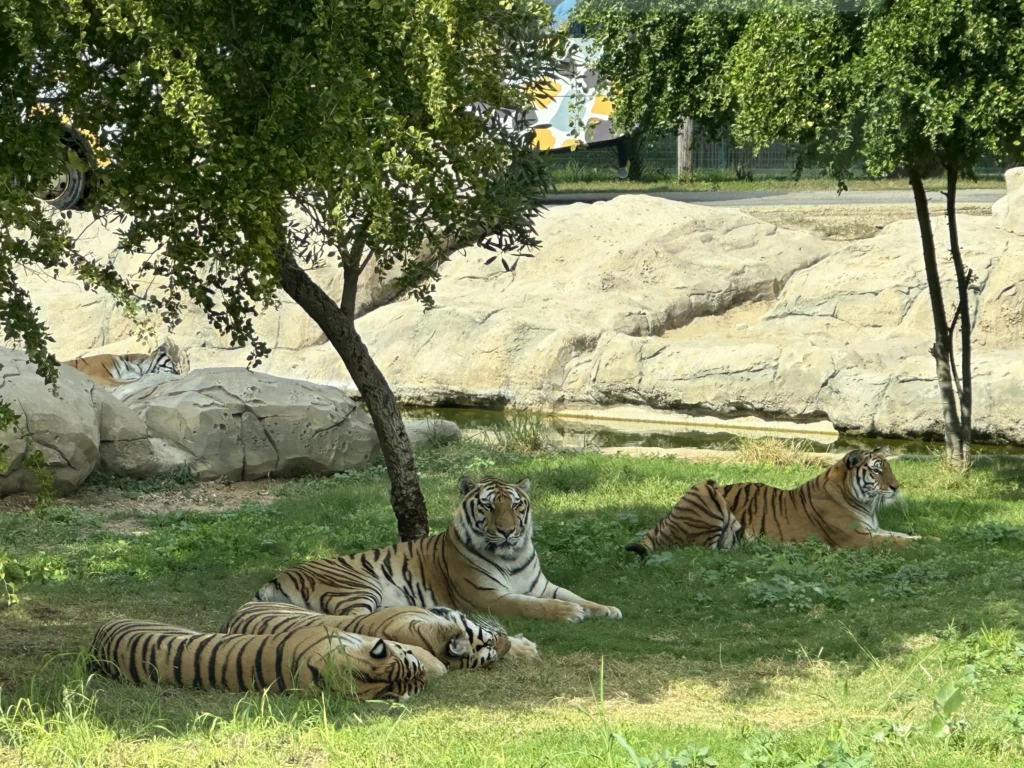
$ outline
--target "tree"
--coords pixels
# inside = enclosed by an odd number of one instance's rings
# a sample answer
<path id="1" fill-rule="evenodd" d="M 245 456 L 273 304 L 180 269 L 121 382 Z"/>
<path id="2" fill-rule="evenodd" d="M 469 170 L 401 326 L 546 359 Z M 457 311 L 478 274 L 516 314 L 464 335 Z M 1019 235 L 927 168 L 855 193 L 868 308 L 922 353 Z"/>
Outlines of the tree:
<path id="1" fill-rule="evenodd" d="M 960 253 L 955 204 L 958 179 L 969 178 L 982 154 L 990 151 L 1007 161 L 1020 159 L 1024 118 L 1024 35 L 1021 0 L 874 0 L 860 4 L 818 0 L 765 0 L 756 4 L 654 0 L 639 5 L 621 0 L 582 0 L 577 14 L 601 50 L 596 66 L 613 93 L 618 121 L 673 132 L 687 116 L 711 127 L 728 125 L 737 139 L 757 150 L 781 140 L 797 147 L 797 174 L 811 161 L 821 165 L 842 191 L 853 168 L 861 163 L 871 175 L 905 172 L 914 194 L 935 329 L 934 355 L 942 408 L 947 454 L 966 463 L 970 457 L 972 423 L 970 273 Z M 953 264 L 957 279 L 957 302 L 950 320 L 944 303 L 923 179 L 936 169 L 945 170 L 947 214 Z M 956 364 L 953 339 L 959 322 L 960 362 Z"/>
<path id="2" fill-rule="evenodd" d="M 800 143 L 807 156 L 818 157 L 843 190 L 852 165 L 859 160 L 872 176 L 905 170 L 913 192 L 932 311 L 935 340 L 932 348 L 943 414 L 946 451 L 951 458 L 966 463 L 971 459 L 972 421 L 970 270 L 965 267 L 960 250 L 955 204 L 958 179 L 968 177 L 986 151 L 1008 160 L 1020 160 L 1024 105 L 1024 29 L 1024 9 L 1018 0 L 893 0 L 868 6 L 863 14 L 841 11 L 825 0 L 768 1 L 752 17 L 729 60 L 730 83 L 737 103 L 736 134 L 759 148 L 779 139 Z M 947 315 L 923 179 L 938 168 L 946 174 L 946 208 L 951 256 L 957 283 L 957 297 L 951 320 Z M 955 327 L 960 322 L 960 365 L 955 364 Z"/>
<path id="3" fill-rule="evenodd" d="M 393 393 L 355 330 L 354 305 L 358 283 L 371 265 L 381 274 L 399 265 L 402 285 L 428 304 L 438 265 L 460 248 L 477 241 L 499 253 L 515 253 L 536 243 L 532 220 L 542 205 L 546 184 L 543 168 L 520 125 L 497 108 L 526 109 L 529 89 L 548 72 L 556 39 L 544 30 L 548 11 L 541 0 L 373 0 L 358 4 L 327 0 L 269 3 L 264 0 L 127 0 L 114 4 L 83 0 L 7 0 L 1 29 L 12 43 L 3 66 L 18 75 L 10 90 L 4 77 L 4 172 L 20 178 L 43 178 L 55 165 L 42 157 L 54 148 L 59 113 L 71 117 L 76 127 L 99 137 L 99 148 L 114 161 L 90 202 L 97 213 L 123 216 L 122 248 L 150 254 L 142 273 L 163 279 L 165 291 L 140 305 L 174 324 L 185 300 L 200 306 L 217 329 L 250 348 L 253 365 L 270 351 L 254 332 L 252 318 L 283 289 L 319 325 L 344 362 L 373 419 L 391 481 L 391 499 L 402 540 L 428 534 L 427 517 L 412 452 Z M 4 232 L 18 247 L 3 259 L 10 295 L 18 297 L 15 265 L 79 264 L 82 278 L 114 289 L 130 309 L 134 296 L 117 274 L 83 263 L 59 222 L 49 220 L 24 184 L 0 190 L 4 211 L 27 212 Z M 45 350 L 46 334 L 25 298 L 7 326 L 8 337 L 24 339 L 44 374 L 53 375 L 53 362 Z M 325 259 L 336 260 L 344 274 L 342 296 L 329 296 L 302 268 Z M 31 169 L 17 165 L 26 146 L 33 150 Z M 48 110 L 34 109 L 46 97 Z M 30 235 L 12 235 L 15 225 Z"/>
<path id="4" fill-rule="evenodd" d="M 713 133 L 729 123 L 732 113 L 732 99 L 724 73 L 730 50 L 738 38 L 746 18 L 744 4 L 738 0 L 650 0 L 643 2 L 628 0 L 579 0 L 571 18 L 583 24 L 587 35 L 593 39 L 598 58 L 595 65 L 602 86 L 610 90 L 615 107 L 613 118 L 619 130 L 636 131 L 648 136 L 677 131 L 684 118 L 694 119 L 705 131 Z"/>

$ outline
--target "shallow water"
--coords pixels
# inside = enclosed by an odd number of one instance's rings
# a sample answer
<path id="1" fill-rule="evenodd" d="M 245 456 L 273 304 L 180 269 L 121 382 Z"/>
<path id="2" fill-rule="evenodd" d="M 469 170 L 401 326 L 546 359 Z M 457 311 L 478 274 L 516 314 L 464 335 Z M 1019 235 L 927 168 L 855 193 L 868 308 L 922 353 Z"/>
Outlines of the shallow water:
<path id="1" fill-rule="evenodd" d="M 739 438 L 752 436 L 749 430 L 732 428 L 728 419 L 720 419 L 716 427 L 692 428 L 654 423 L 643 425 L 636 422 L 603 421 L 599 419 L 582 419 L 531 412 L 466 408 L 418 408 L 405 410 L 408 416 L 416 418 L 438 418 L 454 422 L 468 435 L 485 433 L 508 424 L 513 419 L 539 419 L 552 445 L 565 448 L 589 448 L 634 446 L 670 448 L 732 449 Z M 856 448 L 888 447 L 895 455 L 941 453 L 942 441 L 888 439 L 839 434 L 831 443 L 827 436 L 817 433 L 788 433 L 775 435 L 780 439 L 801 443 L 804 450 L 819 452 L 841 452 Z M 974 443 L 974 453 L 992 455 L 1024 455 L 1024 445 L 997 445 Z"/>

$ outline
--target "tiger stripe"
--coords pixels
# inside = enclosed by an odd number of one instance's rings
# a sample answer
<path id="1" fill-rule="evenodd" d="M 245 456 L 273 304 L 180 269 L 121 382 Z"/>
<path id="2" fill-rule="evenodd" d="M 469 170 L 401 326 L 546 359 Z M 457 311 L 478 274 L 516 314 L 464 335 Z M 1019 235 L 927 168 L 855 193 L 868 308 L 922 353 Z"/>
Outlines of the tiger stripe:
<path id="1" fill-rule="evenodd" d="M 335 615 L 363 615 L 385 608 L 411 606 L 426 608 L 446 607 L 469 613 L 481 613 L 499 616 L 525 616 L 552 620 L 579 621 L 588 616 L 622 618 L 619 609 L 585 600 L 566 589 L 552 584 L 543 572 L 533 545 L 529 479 L 515 484 L 488 477 L 476 484 L 464 477 L 458 483 L 463 499 L 447 529 L 443 533 L 371 551 L 302 563 L 284 571 L 257 591 L 255 600 L 293 604 L 320 613 Z"/>
<path id="2" fill-rule="evenodd" d="M 243 634 L 274 634 L 298 628 L 323 627 L 328 629 L 381 638 L 424 649 L 450 669 L 473 669 L 491 665 L 506 655 L 536 656 L 536 646 L 522 638 L 510 638 L 504 628 L 493 619 L 471 618 L 460 612 L 445 608 L 394 607 L 382 609 L 369 614 L 337 616 L 323 614 L 290 604 L 258 601 L 249 601 L 236 611 L 221 630 L 226 633 Z"/>
<path id="3" fill-rule="evenodd" d="M 785 542 L 801 542 L 813 536 L 831 547 L 861 547 L 882 542 L 902 546 L 919 537 L 880 529 L 877 516 L 878 505 L 895 499 L 899 486 L 888 461 L 876 451 L 853 450 L 823 473 L 797 488 L 785 490 L 760 483 L 739 483 L 722 486 L 710 479 L 693 486 L 683 495 L 670 512 L 638 541 L 625 548 L 643 556 L 665 546 L 690 544 L 717 549 L 731 549 L 739 540 L 761 536 Z"/>
<path id="4" fill-rule="evenodd" d="M 256 691 L 279 692 L 320 688 L 329 678 L 332 690 L 346 692 L 360 699 L 404 700 L 423 689 L 428 674 L 443 674 L 446 668 L 435 659 L 421 659 L 422 651 L 382 639 L 333 630 L 324 626 L 295 627 L 273 635 L 202 633 L 155 622 L 116 619 L 97 628 L 92 645 L 92 670 L 115 679 L 126 679 L 138 685 L 145 681 L 205 690 Z"/>
<path id="5" fill-rule="evenodd" d="M 106 354 L 81 357 L 63 363 L 84 373 L 96 382 L 106 387 L 117 387 L 130 381 L 134 381 L 151 374 L 162 373 L 180 374 L 179 368 L 171 356 L 169 346 L 165 343 L 149 354 L 143 353 L 132 353 L 120 355 Z"/>

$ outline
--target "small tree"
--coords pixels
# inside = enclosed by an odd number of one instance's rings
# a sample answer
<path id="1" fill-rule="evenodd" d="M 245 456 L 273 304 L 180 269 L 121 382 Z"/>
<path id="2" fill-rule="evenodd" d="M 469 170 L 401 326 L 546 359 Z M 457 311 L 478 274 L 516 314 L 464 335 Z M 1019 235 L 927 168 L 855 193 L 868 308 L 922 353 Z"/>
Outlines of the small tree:
<path id="1" fill-rule="evenodd" d="M 583 23 L 587 36 L 593 39 L 598 58 L 595 65 L 602 87 L 609 88 L 614 104 L 613 118 L 619 130 L 634 131 L 650 136 L 670 132 L 675 133 L 684 119 L 690 118 L 712 133 L 727 125 L 732 116 L 732 97 L 723 71 L 729 54 L 743 27 L 746 15 L 742 0 L 651 0 L 644 2 L 629 0 L 579 0 L 573 12 L 573 19 Z"/>
<path id="2" fill-rule="evenodd" d="M 427 303 L 438 265 L 458 249 L 477 241 L 503 254 L 536 244 L 533 222 L 546 188 L 542 167 L 520 126 L 501 119 L 496 107 L 526 108 L 528 89 L 548 71 L 554 42 L 543 29 L 548 13 L 541 0 L 373 0 L 356 4 L 333 0 L 201 0 L 186 4 L 165 0 L 127 0 L 114 4 L 80 0 L 18 0 L 0 24 L 17 43 L 13 69 L 20 78 L 4 96 L 4 171 L 23 178 L 47 171 L 44 149 L 52 150 L 58 113 L 96 135 L 113 164 L 92 203 L 97 212 L 128 214 L 121 247 L 140 253 L 158 244 L 142 271 L 163 279 L 165 292 L 146 301 L 172 325 L 186 299 L 201 307 L 218 330 L 251 347 L 253 365 L 269 351 L 253 331 L 252 318 L 283 290 L 315 321 L 338 352 L 371 413 L 391 480 L 391 499 L 402 540 L 428 534 L 427 516 L 410 445 L 392 392 L 353 324 L 356 291 L 370 264 L 381 274 L 399 265 L 402 284 Z M 0 189 L 0 206 L 27 213 L 15 224 L 31 232 L 3 262 L 13 296 L 25 299 L 7 327 L 8 337 L 23 338 L 46 374 L 53 375 L 44 332 L 17 284 L 12 263 L 83 265 L 60 224 L 49 221 L 23 186 Z M 311 279 L 302 266 L 335 259 L 344 273 L 342 296 L 330 296 Z M 131 295 L 114 273 L 81 267 L 82 278 L 114 288 L 130 307 Z M 31 146 L 35 165 L 23 174 L 16 155 Z M 50 99 L 48 111 L 34 109 L 43 97 Z"/>
<path id="3" fill-rule="evenodd" d="M 987 150 L 1007 159 L 1020 159 L 1024 114 L 1024 29 L 1021 3 L 1004 0 L 894 0 L 869 6 L 863 14 L 844 12 L 824 0 L 769 0 L 754 14 L 733 51 L 729 67 L 732 87 L 738 106 L 736 133 L 759 148 L 781 138 L 804 146 L 806 154 L 817 157 L 842 188 L 853 163 L 860 159 L 872 175 L 905 170 L 913 190 L 936 338 L 932 348 L 942 406 L 947 455 L 966 464 L 970 460 L 972 427 L 971 318 L 968 290 L 973 276 L 961 257 L 955 206 L 958 179 L 973 176 L 973 169 Z M 951 321 L 947 316 L 923 179 L 937 168 L 946 171 L 946 206 L 951 255 L 957 282 L 957 300 Z M 960 321 L 960 365 L 956 366 L 953 331 Z"/>

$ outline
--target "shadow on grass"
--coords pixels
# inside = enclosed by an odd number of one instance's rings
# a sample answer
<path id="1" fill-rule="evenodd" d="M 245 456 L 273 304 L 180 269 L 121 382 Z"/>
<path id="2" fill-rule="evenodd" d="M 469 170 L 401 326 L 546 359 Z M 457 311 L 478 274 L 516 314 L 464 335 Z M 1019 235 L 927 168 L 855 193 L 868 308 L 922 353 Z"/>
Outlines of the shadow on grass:
<path id="1" fill-rule="evenodd" d="M 906 550 L 831 551 L 819 544 L 787 545 L 753 541 L 729 553 L 689 549 L 667 551 L 643 563 L 622 547 L 663 515 L 690 484 L 711 475 L 726 483 L 757 478 L 787 488 L 813 476 L 814 470 L 689 465 L 682 462 L 564 454 L 531 458 L 504 458 L 487 473 L 533 480 L 537 547 L 549 578 L 589 599 L 621 607 L 623 622 L 592 620 L 576 626 L 512 618 L 504 623 L 538 643 L 543 656 L 539 664 L 509 663 L 488 671 L 448 675 L 430 687 L 411 707 L 532 708 L 560 698 L 593 701 L 601 659 L 605 661 L 605 691 L 650 704 L 693 687 L 714 688 L 725 702 L 751 704 L 773 696 L 778 686 L 814 673 L 808 658 L 846 666 L 852 675 L 866 671 L 878 660 L 898 665 L 925 638 L 935 639 L 950 629 L 1015 628 L 1024 607 L 1024 512 L 1016 476 L 994 464 L 977 486 L 944 494 L 929 480 L 927 467 L 898 467 L 908 501 L 883 510 L 883 526 L 943 537 L 940 543 L 925 542 Z M 176 514 L 146 518 L 142 535 L 127 537 L 87 530 L 73 513 L 45 521 L 46 541 L 32 525 L 7 529 L 0 544 L 30 565 L 39 563 L 64 572 L 65 580 L 22 587 L 20 604 L 0 612 L 0 680 L 6 680 L 3 704 L 34 689 L 48 707 L 60 707 L 62 686 L 74 680 L 74 667 L 64 660 L 39 671 L 44 656 L 87 648 L 95 625 L 117 616 L 156 620 L 213 631 L 271 575 L 301 560 L 368 549 L 395 540 L 385 478 L 358 476 L 298 484 L 267 508 L 248 508 L 222 514 Z M 172 735 L 193 727 L 198 711 L 226 719 L 253 696 L 133 687 L 105 681 L 90 685 L 101 692 L 94 714 L 113 727 L 154 717 Z M 442 472 L 429 466 L 422 484 L 438 530 L 457 503 L 455 484 L 461 471 L 451 460 Z M 304 700 L 276 696 L 284 713 L 305 718 Z M 331 703 L 330 717 L 347 723 L 356 704 Z"/>

